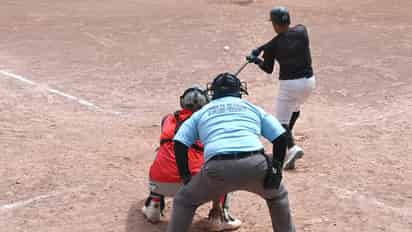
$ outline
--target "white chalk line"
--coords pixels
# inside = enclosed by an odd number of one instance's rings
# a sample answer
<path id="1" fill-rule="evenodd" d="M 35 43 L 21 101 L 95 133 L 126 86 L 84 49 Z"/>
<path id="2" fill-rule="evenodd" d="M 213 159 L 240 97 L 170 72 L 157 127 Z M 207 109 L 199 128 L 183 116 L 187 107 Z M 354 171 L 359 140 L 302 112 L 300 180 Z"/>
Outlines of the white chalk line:
<path id="1" fill-rule="evenodd" d="M 100 107 L 86 100 L 63 92 L 56 89 L 47 87 L 46 90 L 49 92 L 63 97 L 76 102 L 79 104 L 95 110 L 100 110 L 100 111 L 104 110 Z M 10 72 L 5 70 L 0 70 L 0 74 L 20 81 L 30 85 L 35 86 L 40 85 L 35 82 L 30 80 L 27 78 Z M 115 111 L 114 111 L 109 111 L 107 112 L 115 114 L 117 115 L 122 113 Z"/>
<path id="2" fill-rule="evenodd" d="M 9 204 L 1 205 L 0 208 L 0 213 L 2 212 L 6 212 L 14 209 L 23 207 L 32 203 L 45 199 L 53 197 L 64 194 L 64 193 L 73 192 L 80 190 L 84 186 L 80 186 L 76 188 L 67 189 L 63 191 L 57 191 L 42 195 L 41 195 L 31 198 L 24 200 L 14 202 Z"/>
<path id="3" fill-rule="evenodd" d="M 89 32 L 83 32 L 86 36 L 92 39 L 96 42 L 105 47 L 109 47 L 110 48 L 114 47 L 115 43 L 113 40 L 105 38 L 99 38 L 95 35 Z"/>

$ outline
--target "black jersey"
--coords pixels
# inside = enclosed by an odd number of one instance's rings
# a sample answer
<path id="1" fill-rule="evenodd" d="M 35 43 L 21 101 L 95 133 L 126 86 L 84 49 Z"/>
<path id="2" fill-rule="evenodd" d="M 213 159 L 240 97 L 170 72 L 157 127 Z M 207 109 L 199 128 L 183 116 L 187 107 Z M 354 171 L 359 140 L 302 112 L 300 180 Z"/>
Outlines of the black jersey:
<path id="1" fill-rule="evenodd" d="M 263 56 L 263 62 L 260 66 L 266 73 L 272 73 L 275 60 L 279 63 L 280 67 L 279 76 L 279 80 L 286 80 L 297 79 L 306 77 L 307 78 L 313 76 L 313 72 L 309 42 L 308 34 L 305 25 L 296 25 L 295 27 L 291 27 L 287 32 L 281 33 L 276 36 L 266 44 L 260 48 L 264 51 Z"/>

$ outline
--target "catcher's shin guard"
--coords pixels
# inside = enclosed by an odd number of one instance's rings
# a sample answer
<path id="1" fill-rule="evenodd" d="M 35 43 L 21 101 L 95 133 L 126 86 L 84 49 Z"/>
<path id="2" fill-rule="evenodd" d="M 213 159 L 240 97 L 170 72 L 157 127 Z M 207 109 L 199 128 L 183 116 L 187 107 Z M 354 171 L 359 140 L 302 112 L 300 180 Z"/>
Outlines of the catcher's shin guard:
<path id="1" fill-rule="evenodd" d="M 143 215 L 146 217 L 149 222 L 154 223 L 158 223 L 160 220 L 161 216 L 163 216 L 164 202 L 164 196 L 155 193 L 151 193 L 149 197 L 147 198 L 143 207 L 142 210 Z"/>
<path id="2" fill-rule="evenodd" d="M 165 197 L 163 195 L 152 192 L 151 192 L 149 197 L 147 198 L 145 202 L 145 206 L 148 206 L 152 200 L 153 201 L 159 202 L 160 210 L 161 210 L 161 214 L 163 215 L 163 211 L 165 207 Z"/>

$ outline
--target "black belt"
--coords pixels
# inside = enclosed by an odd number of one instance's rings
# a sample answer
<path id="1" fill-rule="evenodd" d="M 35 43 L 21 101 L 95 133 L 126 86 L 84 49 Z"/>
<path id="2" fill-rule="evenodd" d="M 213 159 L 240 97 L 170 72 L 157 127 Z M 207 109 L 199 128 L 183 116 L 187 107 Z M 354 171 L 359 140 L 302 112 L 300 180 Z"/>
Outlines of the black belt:
<path id="1" fill-rule="evenodd" d="M 304 76 L 299 76 L 289 77 L 283 78 L 279 78 L 279 80 L 293 80 L 304 79 L 308 79 L 313 77 L 313 75 L 308 76 L 308 75 Z"/>
<path id="2" fill-rule="evenodd" d="M 212 157 L 210 160 L 227 160 L 240 159 L 248 157 L 259 154 L 264 154 L 264 151 L 262 150 L 255 150 L 257 151 L 244 152 L 240 152 L 224 154 L 218 154 Z"/>

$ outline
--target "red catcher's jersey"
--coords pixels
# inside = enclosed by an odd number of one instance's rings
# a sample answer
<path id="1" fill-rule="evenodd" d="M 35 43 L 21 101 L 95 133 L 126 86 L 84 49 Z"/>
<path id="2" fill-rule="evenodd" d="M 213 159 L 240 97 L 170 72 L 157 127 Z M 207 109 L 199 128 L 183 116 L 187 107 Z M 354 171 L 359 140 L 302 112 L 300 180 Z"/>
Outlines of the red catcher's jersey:
<path id="1" fill-rule="evenodd" d="M 175 158 L 173 137 L 182 123 L 194 113 L 186 109 L 184 109 L 173 114 L 166 115 L 162 123 L 160 142 L 160 146 L 155 159 L 150 168 L 149 178 L 153 181 L 172 183 L 180 183 L 181 181 Z M 189 168 L 192 176 L 198 173 L 203 165 L 204 161 L 203 152 L 203 146 L 199 140 L 188 150 Z"/>

